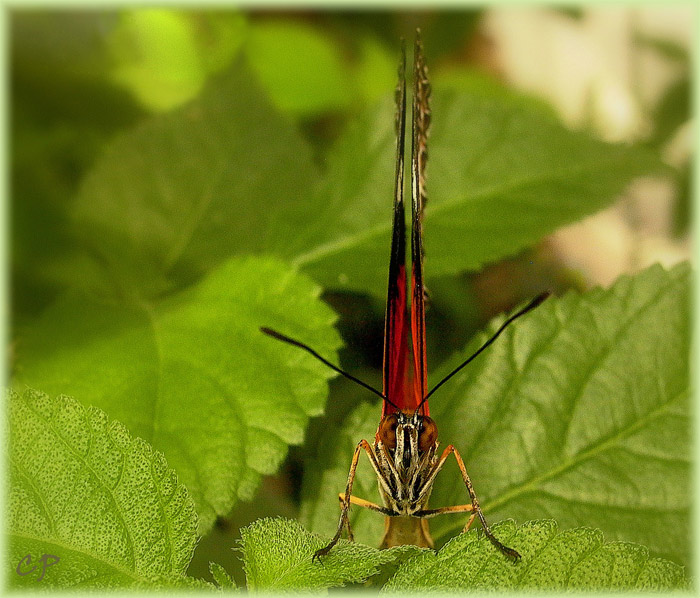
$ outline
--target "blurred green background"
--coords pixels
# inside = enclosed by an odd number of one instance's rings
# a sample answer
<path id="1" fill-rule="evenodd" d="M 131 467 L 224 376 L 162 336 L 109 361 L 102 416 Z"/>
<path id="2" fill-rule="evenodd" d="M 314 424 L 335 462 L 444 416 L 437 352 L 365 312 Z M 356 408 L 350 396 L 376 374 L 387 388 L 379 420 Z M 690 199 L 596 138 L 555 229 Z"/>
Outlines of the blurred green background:
<path id="1" fill-rule="evenodd" d="M 245 60 L 274 106 L 304 134 L 322 170 L 325 153 L 347 124 L 369 107 L 393 93 L 400 37 L 411 39 L 416 26 L 421 28 L 433 85 L 460 87 L 462 79 L 475 73 L 532 94 L 550 106 L 570 128 L 588 130 L 602 139 L 644 145 L 658 151 L 674 173 L 670 181 L 641 183 L 601 217 L 558 233 L 527 252 L 474 274 L 432 279 L 428 327 L 431 370 L 460 346 L 491 317 L 546 287 L 556 290 L 610 283 L 619 273 L 635 270 L 655 261 L 672 264 L 690 255 L 690 46 L 689 19 L 682 9 L 608 8 L 572 9 L 482 9 L 403 12 L 391 11 L 196 11 L 163 9 L 103 11 L 14 10 L 10 14 L 10 183 L 11 337 L 69 285 L 81 243 L 69 226 L 70 209 L 84 176 L 112 139 L 155 113 L 169 112 L 196 97 L 207 81 L 237 60 Z M 232 549 L 240 527 L 263 515 L 296 516 L 305 454 L 313 454 L 319 428 L 342 420 L 358 401 L 356 390 L 341 380 L 333 381 L 326 418 L 312 421 L 304 447 L 293 447 L 280 475 L 266 478 L 255 502 L 240 504 L 230 518 L 219 520 L 213 532 L 199 543 L 190 574 L 207 578 L 207 563 L 214 560 L 241 577 Z M 327 292 L 324 297 L 340 315 L 339 329 L 346 343 L 341 360 L 347 370 L 379 386 L 383 305 L 375 297 L 345 292 Z"/>

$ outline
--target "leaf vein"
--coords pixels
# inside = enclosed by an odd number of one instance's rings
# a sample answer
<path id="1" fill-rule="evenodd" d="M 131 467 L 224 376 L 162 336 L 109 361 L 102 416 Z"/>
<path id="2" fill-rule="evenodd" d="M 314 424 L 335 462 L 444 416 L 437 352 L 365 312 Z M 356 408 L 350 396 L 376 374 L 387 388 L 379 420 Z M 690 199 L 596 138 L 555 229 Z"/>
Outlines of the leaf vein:
<path id="1" fill-rule="evenodd" d="M 111 488 L 102 483 L 100 477 L 87 460 L 87 457 L 83 457 L 74 447 L 70 445 L 54 427 L 52 422 L 50 421 L 38 410 L 29 402 L 25 402 L 25 405 L 34 412 L 37 417 L 43 421 L 46 427 L 52 431 L 53 435 L 75 458 L 90 473 L 100 486 L 104 487 L 107 495 L 115 510 L 121 520 L 125 534 L 128 539 L 132 564 L 135 568 L 136 560 L 134 541 L 130 530 L 126 522 L 124 515 L 119 507 L 118 503 Z"/>
<path id="2" fill-rule="evenodd" d="M 594 161 L 551 171 L 541 176 L 524 176 L 500 187 L 481 190 L 470 197 L 464 196 L 456 200 L 448 200 L 437 203 L 431 202 L 426 208 L 424 216 L 434 218 L 442 212 L 446 212 L 465 203 L 469 203 L 473 206 L 477 202 L 488 202 L 501 195 L 512 193 L 519 188 L 526 187 L 536 184 L 550 183 L 571 177 L 581 176 L 589 173 L 597 174 L 602 166 L 609 169 L 612 164 L 627 161 L 623 155 L 615 158 L 610 157 L 602 162 Z M 365 227 L 362 231 L 358 231 L 334 241 L 323 243 L 309 250 L 294 257 L 291 261 L 294 266 L 302 267 L 317 260 L 351 248 L 359 242 L 388 233 L 390 227 L 388 222 L 371 227 Z"/>
<path id="3" fill-rule="evenodd" d="M 651 421 L 670 408 L 672 402 L 686 395 L 682 392 L 667 403 L 661 405 L 656 409 L 626 428 L 622 429 L 616 434 L 608 438 L 598 445 L 587 450 L 579 453 L 560 465 L 555 467 L 517 488 L 503 493 L 499 498 L 492 501 L 483 511 L 496 509 L 514 498 L 532 490 L 540 484 L 557 476 L 602 452 L 608 449 L 618 441 L 629 436 L 639 428 Z M 543 491 L 540 486 L 537 491 Z"/>

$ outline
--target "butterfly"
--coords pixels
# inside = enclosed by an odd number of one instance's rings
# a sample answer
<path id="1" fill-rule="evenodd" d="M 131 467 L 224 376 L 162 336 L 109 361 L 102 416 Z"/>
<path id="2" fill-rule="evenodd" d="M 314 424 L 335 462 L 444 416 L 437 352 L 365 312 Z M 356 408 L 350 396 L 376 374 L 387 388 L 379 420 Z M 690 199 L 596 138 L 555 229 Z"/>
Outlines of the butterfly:
<path id="1" fill-rule="evenodd" d="M 440 452 L 437 423 L 429 416 L 428 399 L 448 380 L 474 359 L 493 342 L 511 322 L 538 306 L 549 296 L 548 291 L 539 295 L 523 308 L 509 317 L 483 345 L 428 392 L 425 317 L 425 289 L 423 281 L 423 241 L 422 224 L 425 199 L 425 172 L 428 136 L 431 114 L 429 99 L 431 90 L 419 31 L 417 30 L 414 51 L 412 110 L 411 195 L 411 250 L 410 279 L 406 263 L 406 233 L 404 199 L 404 151 L 406 132 L 406 50 L 402 40 L 398 84 L 396 90 L 396 159 L 392 234 L 384 335 L 383 384 L 381 392 L 332 364 L 307 345 L 266 327 L 260 329 L 267 335 L 303 349 L 339 373 L 382 398 L 381 418 L 373 443 L 363 439 L 357 444 L 352 458 L 345 491 L 339 494 L 341 513 L 336 533 L 327 545 L 312 555 L 315 560 L 329 553 L 339 540 L 345 528 L 352 541 L 349 513 L 351 504 L 385 515 L 385 530 L 380 548 L 408 544 L 424 547 L 433 547 L 428 525 L 429 518 L 450 513 L 470 513 L 463 531 L 468 531 L 477 516 L 486 536 L 502 553 L 517 561 L 520 554 L 497 539 L 487 523 L 459 451 L 451 443 Z M 460 505 L 429 508 L 428 503 L 436 477 L 450 456 L 456 458 L 470 502 Z M 382 505 L 352 495 L 352 490 L 359 459 L 364 452 L 377 476 Z"/>

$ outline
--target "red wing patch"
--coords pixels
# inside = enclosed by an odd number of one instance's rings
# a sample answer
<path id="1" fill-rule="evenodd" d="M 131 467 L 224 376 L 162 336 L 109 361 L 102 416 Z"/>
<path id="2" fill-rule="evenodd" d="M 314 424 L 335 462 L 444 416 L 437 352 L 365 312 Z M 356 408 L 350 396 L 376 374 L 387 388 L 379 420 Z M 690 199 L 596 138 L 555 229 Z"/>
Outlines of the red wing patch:
<path id="1" fill-rule="evenodd" d="M 412 157 L 411 164 L 412 220 L 411 249 L 412 257 L 410 294 L 411 298 L 410 324 L 412 343 L 408 344 L 408 290 L 406 264 L 405 214 L 403 201 L 406 94 L 405 73 L 405 46 L 402 46 L 402 57 L 399 69 L 399 82 L 396 92 L 397 155 L 391 253 L 385 325 L 383 385 L 385 398 L 382 417 L 396 409 L 410 411 L 417 409 L 427 392 L 427 370 L 425 336 L 425 312 L 422 270 L 423 251 L 422 240 L 422 221 L 424 198 L 424 172 L 427 155 L 427 136 L 430 118 L 430 110 L 428 100 L 430 91 L 420 38 L 416 42 L 414 57 L 414 84 L 412 118 Z M 421 414 L 428 415 L 427 402 L 421 406 Z"/>

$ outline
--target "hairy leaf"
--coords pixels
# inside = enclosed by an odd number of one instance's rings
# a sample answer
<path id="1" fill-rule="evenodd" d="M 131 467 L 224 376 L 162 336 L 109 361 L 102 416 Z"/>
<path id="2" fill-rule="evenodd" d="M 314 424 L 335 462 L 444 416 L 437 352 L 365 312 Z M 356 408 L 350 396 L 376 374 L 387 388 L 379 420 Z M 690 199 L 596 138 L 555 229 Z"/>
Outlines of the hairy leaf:
<path id="1" fill-rule="evenodd" d="M 604 543 L 602 532 L 589 528 L 580 528 L 559 532 L 555 521 L 531 521 L 517 528 L 511 520 L 494 526 L 494 533 L 520 552 L 522 558 L 517 563 L 502 554 L 482 533 L 475 530 L 455 537 L 438 552 L 411 546 L 401 546 L 382 551 L 342 540 L 319 562 L 312 561 L 312 554 L 326 543 L 323 539 L 307 531 L 295 521 L 280 519 L 261 519 L 242 531 L 242 552 L 249 591 L 281 592 L 321 590 L 350 583 L 365 582 L 365 587 L 379 587 L 386 593 L 405 592 L 511 590 L 660 590 L 687 589 L 689 584 L 682 566 L 652 557 L 644 546 L 623 542 Z M 382 577 L 392 569 L 388 581 Z"/>
<path id="2" fill-rule="evenodd" d="M 379 572 L 381 565 L 391 562 L 403 554 L 403 550 L 383 551 L 359 544 L 342 541 L 320 562 L 312 559 L 313 554 L 325 545 L 328 541 L 306 531 L 298 522 L 279 518 L 273 519 L 260 519 L 242 530 L 242 550 L 248 591 L 271 591 L 318 590 L 362 581 Z"/>
<path id="3" fill-rule="evenodd" d="M 332 326 L 336 316 L 319 298 L 320 288 L 279 261 L 249 258 L 228 261 L 193 288 L 158 302 L 115 303 L 70 293 L 44 313 L 39 321 L 18 338 L 15 383 L 38 387 L 52 393 L 68 392 L 85 404 L 98 406 L 164 453 L 196 501 L 202 533 L 210 527 L 216 515 L 226 514 L 238 498 L 251 499 L 261 475 L 273 473 L 285 457 L 288 445 L 301 443 L 309 416 L 321 414 L 331 372 L 299 350 L 263 335 L 258 328 L 269 326 L 313 344 L 320 352 L 330 357 L 341 341 Z"/>
<path id="4" fill-rule="evenodd" d="M 12 585 L 34 590 L 44 588 L 79 589 L 136 586 L 140 584 L 180 586 L 187 583 L 184 575 L 196 543 L 196 515 L 191 498 L 163 457 L 142 440 L 131 437 L 124 427 L 96 408 L 85 408 L 72 398 L 61 396 L 55 398 L 29 390 L 21 394 L 11 392 L 9 396 L 9 460 L 8 559 L 13 571 L 8 578 Z"/>
<path id="5" fill-rule="evenodd" d="M 487 519 L 554 517 L 563 528 L 589 525 L 601 529 L 609 539 L 631 541 L 647 546 L 653 554 L 688 565 L 690 545 L 689 352 L 689 268 L 680 266 L 668 271 L 655 266 L 635 276 L 624 276 L 609 290 L 596 289 L 582 295 L 572 292 L 559 299 L 552 298 L 508 329 L 488 350 L 446 384 L 430 400 L 431 415 L 438 425 L 441 445 L 454 444 L 462 455 Z M 329 430 L 318 472 L 305 481 L 302 520 L 314 530 L 328 535 L 337 523 L 337 494 L 344 488 L 353 447 L 360 438 L 372 439 L 379 419 L 379 407 L 361 406 L 343 431 Z M 468 496 L 456 465 L 449 462 L 437 479 L 431 502 L 432 507 L 468 503 Z M 355 507 L 352 519 L 356 539 L 376 545 L 381 535 L 381 515 Z M 465 516 L 446 515 L 431 520 L 432 535 L 439 543 L 458 533 L 465 523 Z M 360 497 L 378 501 L 374 471 L 362 458 L 355 486 Z M 473 352 L 487 337 L 482 334 L 430 378 L 435 383 Z M 488 328 L 492 333 L 503 320 L 499 319 Z"/>
<path id="6" fill-rule="evenodd" d="M 216 583 L 222 590 L 236 590 L 238 589 L 231 575 L 220 565 L 218 563 L 210 562 L 209 567 L 210 572 Z"/>
<path id="7" fill-rule="evenodd" d="M 437 553 L 426 551 L 405 563 L 383 589 L 386 593 L 440 591 L 513 591 L 534 590 L 543 591 L 664 590 L 685 589 L 689 587 L 683 568 L 668 561 L 652 558 L 645 547 L 629 543 L 604 543 L 602 532 L 589 528 L 580 528 L 559 532 L 555 521 L 530 521 L 518 528 L 510 521 L 495 526 L 495 532 L 520 553 L 523 559 L 515 563 L 498 551 L 484 535 L 473 531 L 454 538 Z"/>

